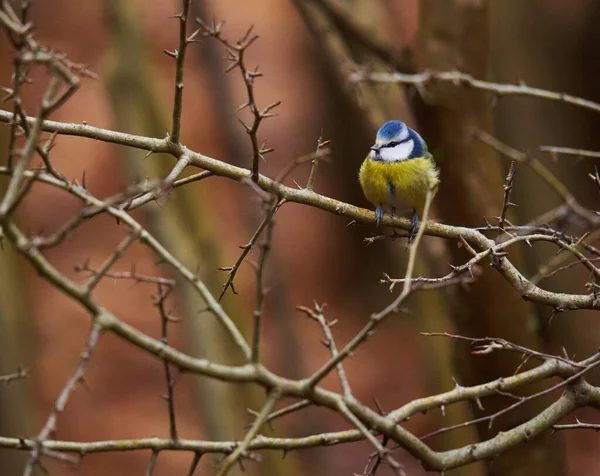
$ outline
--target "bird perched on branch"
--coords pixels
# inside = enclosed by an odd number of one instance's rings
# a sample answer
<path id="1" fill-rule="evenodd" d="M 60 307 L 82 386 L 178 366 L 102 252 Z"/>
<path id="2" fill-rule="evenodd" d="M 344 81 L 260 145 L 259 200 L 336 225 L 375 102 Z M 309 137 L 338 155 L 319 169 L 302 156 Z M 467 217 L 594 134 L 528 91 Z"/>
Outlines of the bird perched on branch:
<path id="1" fill-rule="evenodd" d="M 428 191 L 436 192 L 439 181 L 439 174 L 432 156 L 427 150 L 427 145 L 420 135 L 400 120 L 392 120 L 385 123 L 377 132 L 376 141 L 361 167 L 359 174 L 359 180 L 365 196 L 376 208 L 376 218 L 378 226 L 384 214 L 384 208 L 392 213 L 404 203 L 413 209 L 409 241 L 418 227 L 419 216 L 423 211 Z"/>

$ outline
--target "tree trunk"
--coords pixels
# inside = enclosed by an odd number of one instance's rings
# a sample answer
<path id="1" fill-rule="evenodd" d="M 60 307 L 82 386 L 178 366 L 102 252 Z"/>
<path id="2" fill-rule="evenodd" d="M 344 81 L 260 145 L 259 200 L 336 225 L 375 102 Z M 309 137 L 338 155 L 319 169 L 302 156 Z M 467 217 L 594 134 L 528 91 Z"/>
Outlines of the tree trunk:
<path id="1" fill-rule="evenodd" d="M 441 185 L 436 202 L 442 221 L 455 225 L 472 226 L 485 225 L 484 216 L 491 220 L 501 212 L 503 200 L 504 167 L 497 154 L 472 136 L 473 128 L 492 132 L 491 96 L 449 84 L 432 84 L 426 92 L 427 103 L 416 106 L 419 125 L 441 170 Z M 415 59 L 417 70 L 461 70 L 482 79 L 486 77 L 489 54 L 489 6 L 487 1 L 443 0 L 422 0 L 420 25 Z M 524 301 L 507 285 L 499 274 L 489 270 L 468 292 L 458 287 L 446 298 L 461 335 L 479 337 L 490 336 L 503 338 L 531 348 L 540 348 L 541 342 L 529 325 L 535 311 L 533 306 Z M 560 438 L 556 434 L 535 439 L 487 463 L 490 475 L 563 475 L 563 450 Z M 472 356 L 470 347 L 458 345 L 456 351 L 461 385 L 472 385 L 512 374 L 519 364 L 520 357 L 495 352 L 485 356 Z M 489 431 L 487 420 L 478 427 L 480 439 L 487 439 L 495 432 L 513 427 L 537 414 L 547 404 L 542 398 L 529 405 L 524 406 L 500 418 Z M 506 407 L 507 398 L 499 397 L 484 401 L 487 415 Z M 455 246 L 451 248 L 453 264 L 468 261 L 466 251 Z M 510 260 L 518 266 L 521 260 L 518 251 L 512 248 Z M 482 416 L 480 411 L 474 410 L 477 416 Z"/>

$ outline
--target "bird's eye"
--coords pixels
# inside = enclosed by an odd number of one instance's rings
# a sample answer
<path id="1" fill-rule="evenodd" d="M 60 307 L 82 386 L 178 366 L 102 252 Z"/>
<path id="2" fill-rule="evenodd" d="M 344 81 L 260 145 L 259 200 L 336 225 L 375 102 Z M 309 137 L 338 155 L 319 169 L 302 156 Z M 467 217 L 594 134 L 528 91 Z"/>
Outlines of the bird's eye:
<path id="1" fill-rule="evenodd" d="M 401 143 L 398 141 L 392 141 L 385 145 L 385 147 L 389 147 L 390 148 L 395 147 Z"/>

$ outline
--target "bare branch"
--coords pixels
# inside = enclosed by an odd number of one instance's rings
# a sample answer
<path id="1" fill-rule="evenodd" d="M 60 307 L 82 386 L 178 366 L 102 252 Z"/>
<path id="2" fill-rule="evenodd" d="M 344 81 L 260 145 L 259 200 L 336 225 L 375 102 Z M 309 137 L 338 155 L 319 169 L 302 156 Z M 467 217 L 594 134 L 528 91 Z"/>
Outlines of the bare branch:
<path id="1" fill-rule="evenodd" d="M 233 465 L 242 457 L 253 440 L 256 436 L 267 419 L 273 407 L 281 397 L 281 391 L 278 389 L 272 389 L 263 408 L 246 435 L 244 439 L 230 455 L 223 460 L 215 476 L 224 476 Z"/>
<path id="2" fill-rule="evenodd" d="M 187 22 L 191 0 L 182 0 L 182 11 L 176 16 L 179 21 L 179 46 L 174 55 L 176 61 L 175 72 L 175 84 L 174 101 L 172 117 L 172 127 L 170 139 L 173 143 L 178 144 L 180 140 L 182 110 L 183 106 L 183 85 L 185 55 L 187 46 L 190 41 L 187 36 Z"/>
<path id="3" fill-rule="evenodd" d="M 553 155 L 559 154 L 568 155 L 573 155 L 579 157 L 596 158 L 600 158 L 600 151 L 595 151 L 580 149 L 566 147 L 546 146 L 540 146 L 539 149 L 540 151 L 547 152 Z"/>
<path id="4" fill-rule="evenodd" d="M 416 74 L 367 72 L 363 71 L 357 71 L 349 75 L 349 79 L 354 82 L 367 81 L 386 83 L 395 83 L 418 86 L 425 89 L 429 83 L 438 82 L 447 82 L 460 87 L 468 87 L 493 93 L 498 97 L 513 95 L 526 96 L 560 102 L 591 110 L 595 112 L 600 112 L 600 104 L 581 98 L 560 92 L 556 92 L 528 86 L 523 83 L 516 85 L 497 83 L 476 79 L 471 75 L 457 71 L 444 71 L 440 72 L 430 71 Z"/>
<path id="5" fill-rule="evenodd" d="M 39 460 L 43 443 L 53 435 L 56 430 L 58 417 L 64 410 L 70 397 L 77 385 L 83 381 L 86 369 L 88 365 L 92 352 L 96 346 L 103 330 L 102 326 L 97 323 L 94 323 L 90 332 L 89 338 L 75 371 L 62 390 L 56 402 L 53 410 L 47 420 L 46 423 L 38 435 L 23 474 L 25 476 L 30 476 L 33 472 L 35 466 L 39 464 Z"/>
<path id="6" fill-rule="evenodd" d="M 228 271 L 228 277 L 219 296 L 218 301 L 221 301 L 228 289 L 231 288 L 233 293 L 237 294 L 233 285 L 234 279 L 241 265 L 267 226 L 272 220 L 275 214 L 284 202 L 285 201 L 279 201 L 272 205 L 271 207 L 248 243 L 240 246 L 242 252 L 233 267 L 224 267 L 218 268 L 222 271 Z"/>
<path id="7" fill-rule="evenodd" d="M 247 100 L 239 109 L 249 108 L 254 120 L 250 126 L 240 120 L 251 141 L 253 154 L 251 172 L 251 180 L 257 183 L 259 179 L 259 162 L 268 153 L 274 150 L 261 143 L 258 138 L 258 130 L 263 120 L 274 115 L 270 112 L 280 105 L 280 100 L 261 109 L 257 106 L 255 98 L 254 81 L 263 75 L 257 69 L 253 71 L 248 69 L 245 57 L 248 49 L 259 37 L 253 33 L 253 27 L 249 28 L 244 36 L 234 44 L 225 39 L 222 35 L 222 23 L 218 24 L 214 23 L 210 26 L 198 18 L 196 20 L 200 26 L 200 31 L 203 35 L 213 37 L 224 45 L 229 55 L 230 64 L 226 72 L 238 68 L 241 74 L 246 88 Z"/>
<path id="8" fill-rule="evenodd" d="M 319 305 L 315 302 L 314 310 L 301 306 L 297 306 L 297 309 L 305 313 L 309 317 L 318 322 L 322 329 L 325 336 L 324 344 L 328 347 L 333 359 L 336 359 L 338 355 L 338 351 L 330 328 L 336 323 L 336 321 L 328 323 L 323 315 L 324 305 Z M 352 398 L 352 392 L 343 367 L 341 362 L 336 365 L 336 368 L 342 389 L 345 398 Z"/>

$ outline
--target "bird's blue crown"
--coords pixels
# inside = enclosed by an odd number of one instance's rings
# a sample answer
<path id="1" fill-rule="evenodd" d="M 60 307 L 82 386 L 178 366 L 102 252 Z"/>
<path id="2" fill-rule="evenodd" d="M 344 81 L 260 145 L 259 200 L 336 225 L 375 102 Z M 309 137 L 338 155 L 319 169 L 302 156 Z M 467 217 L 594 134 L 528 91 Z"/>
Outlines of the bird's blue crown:
<path id="1" fill-rule="evenodd" d="M 422 157 L 427 150 L 426 144 L 422 138 L 417 132 L 410 128 L 403 122 L 399 120 L 391 120 L 382 125 L 377 133 L 376 140 L 376 144 L 383 150 L 386 148 L 394 148 L 386 154 L 376 154 L 374 160 L 395 161 L 406 160 L 412 158 Z M 407 143 L 411 143 L 410 148 L 406 149 Z M 399 154 L 396 159 L 393 155 Z M 387 154 L 389 158 L 385 158 Z M 407 155 L 400 155 L 403 153 Z"/>
<path id="2" fill-rule="evenodd" d="M 391 140 L 400 136 L 402 132 L 408 129 L 405 123 L 401 121 L 397 120 L 392 120 L 387 122 L 381 126 L 377 133 L 377 138 L 381 140 Z"/>

